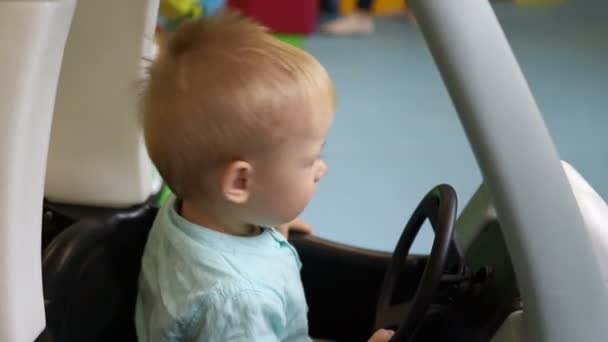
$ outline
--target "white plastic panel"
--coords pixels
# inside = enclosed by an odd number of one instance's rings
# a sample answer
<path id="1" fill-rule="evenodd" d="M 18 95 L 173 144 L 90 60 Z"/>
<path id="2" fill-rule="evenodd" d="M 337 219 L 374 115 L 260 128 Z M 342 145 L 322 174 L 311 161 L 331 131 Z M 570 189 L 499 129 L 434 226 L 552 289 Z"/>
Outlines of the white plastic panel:
<path id="1" fill-rule="evenodd" d="M 602 198 L 592 187 L 587 181 L 573 166 L 562 160 L 562 165 L 575 197 L 585 223 L 585 227 L 581 227 L 590 235 L 596 257 L 596 260 L 600 267 L 605 284 L 608 285 L 608 206 Z M 516 311 L 509 316 L 503 323 L 490 342 L 522 342 L 526 341 L 526 331 L 523 311 Z"/>
<path id="2" fill-rule="evenodd" d="M 59 84 L 51 137 L 45 194 L 48 200 L 73 204 L 121 207 L 141 203 L 160 188 L 161 182 L 147 156 L 137 111 L 137 97 L 139 89 L 139 82 L 144 75 L 145 59 L 154 58 L 154 31 L 158 8 L 158 0 L 79 0 L 67 44 Z"/>
<path id="3" fill-rule="evenodd" d="M 562 161 L 563 167 L 576 199 L 577 204 L 581 212 L 587 231 L 591 238 L 592 243 L 597 262 L 599 266 L 603 281 L 608 290 L 608 206 L 602 197 L 596 192 L 582 175 L 571 165 L 566 162 Z"/>
<path id="4" fill-rule="evenodd" d="M 61 60 L 75 5 L 76 0 L 18 1 L 0 0 L 0 94 L 0 188 L 4 192 L 0 199 L 0 341 L 21 342 L 32 342 L 45 327 L 41 269 L 41 222 L 43 187 L 52 114 Z"/>

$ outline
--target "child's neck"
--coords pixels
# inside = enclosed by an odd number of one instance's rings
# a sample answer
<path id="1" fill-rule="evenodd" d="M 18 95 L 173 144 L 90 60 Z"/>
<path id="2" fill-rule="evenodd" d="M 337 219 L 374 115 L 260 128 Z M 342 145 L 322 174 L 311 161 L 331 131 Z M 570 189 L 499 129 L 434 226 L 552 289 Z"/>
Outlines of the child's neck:
<path id="1" fill-rule="evenodd" d="M 252 236 L 260 234 L 261 230 L 259 227 L 249 224 L 229 219 L 224 219 L 220 218 L 220 215 L 213 215 L 212 213 L 217 211 L 200 204 L 195 204 L 189 201 L 183 200 L 180 207 L 177 208 L 179 214 L 188 221 L 197 225 L 216 231 L 227 234 L 239 236 Z"/>

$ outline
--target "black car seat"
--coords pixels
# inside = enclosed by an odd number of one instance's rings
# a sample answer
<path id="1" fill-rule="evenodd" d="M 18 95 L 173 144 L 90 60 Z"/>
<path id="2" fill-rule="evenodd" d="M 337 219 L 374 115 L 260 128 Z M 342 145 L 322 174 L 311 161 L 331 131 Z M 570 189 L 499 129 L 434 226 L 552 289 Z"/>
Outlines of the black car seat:
<path id="1" fill-rule="evenodd" d="M 76 222 L 57 235 L 44 250 L 42 258 L 44 296 L 47 321 L 46 335 L 48 340 L 59 342 L 136 341 L 134 322 L 134 312 L 141 258 L 148 235 L 158 209 L 147 204 L 132 209 L 105 216 L 85 219 Z"/>
<path id="2" fill-rule="evenodd" d="M 148 234 L 158 210 L 155 206 L 146 204 L 136 208 L 80 219 L 63 230 L 45 248 L 42 261 L 45 304 L 47 327 L 37 342 L 59 342 L 136 341 L 134 321 L 136 299 L 141 260 Z M 298 251 L 305 265 L 301 274 L 310 310 L 309 315 L 310 333 L 317 337 L 342 341 L 365 341 L 372 333 L 376 302 L 391 254 L 357 248 L 325 240 L 318 237 L 293 234 L 290 239 Z M 424 259 L 413 258 L 406 266 L 407 279 L 412 279 L 419 275 Z M 410 291 L 408 287 L 404 285 L 404 291 Z"/>

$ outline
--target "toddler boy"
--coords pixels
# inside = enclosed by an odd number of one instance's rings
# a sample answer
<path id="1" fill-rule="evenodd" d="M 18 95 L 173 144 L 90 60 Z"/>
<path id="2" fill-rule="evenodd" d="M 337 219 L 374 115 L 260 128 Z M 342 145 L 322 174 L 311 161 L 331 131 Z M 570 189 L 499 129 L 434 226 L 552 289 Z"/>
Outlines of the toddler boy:
<path id="1" fill-rule="evenodd" d="M 303 50 L 279 41 L 252 21 L 232 12 L 183 24 L 168 41 L 150 70 L 142 101 L 144 136 L 149 155 L 174 194 L 161 209 L 150 232 L 143 257 L 136 311 L 136 325 L 139 341 L 308 341 L 307 307 L 299 272 L 301 265 L 297 252 L 274 226 L 283 228 L 303 211 L 327 169 L 320 155 L 336 109 L 336 98 L 332 81 L 326 71 L 317 60 Z M 390 332 L 380 330 L 377 341 L 388 340 Z"/>

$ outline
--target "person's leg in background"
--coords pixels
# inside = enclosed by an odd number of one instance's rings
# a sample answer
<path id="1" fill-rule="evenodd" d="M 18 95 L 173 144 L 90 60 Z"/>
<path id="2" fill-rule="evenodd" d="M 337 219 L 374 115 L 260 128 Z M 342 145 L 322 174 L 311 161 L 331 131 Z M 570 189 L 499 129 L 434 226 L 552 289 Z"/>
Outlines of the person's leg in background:
<path id="1" fill-rule="evenodd" d="M 320 31 L 323 33 L 333 35 L 368 35 L 372 33 L 374 29 L 373 17 L 371 12 L 372 0 L 357 0 L 357 9 L 352 13 L 346 16 L 340 17 L 321 26 Z"/>
<path id="2" fill-rule="evenodd" d="M 322 33 L 332 35 L 368 35 L 374 32 L 374 20 L 372 10 L 373 0 L 358 0 L 356 10 L 352 13 L 329 22 L 321 26 L 320 31 Z M 403 13 L 406 20 L 414 22 L 416 20 L 410 11 L 406 0 L 404 0 L 406 7 L 406 11 Z M 338 2 L 342 0 L 335 0 Z"/>

